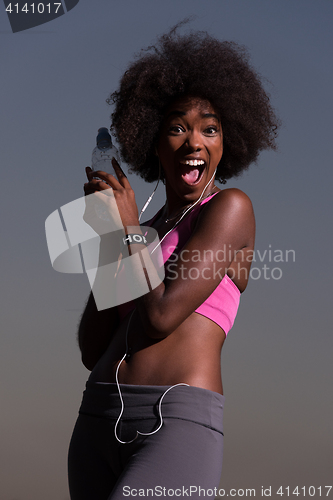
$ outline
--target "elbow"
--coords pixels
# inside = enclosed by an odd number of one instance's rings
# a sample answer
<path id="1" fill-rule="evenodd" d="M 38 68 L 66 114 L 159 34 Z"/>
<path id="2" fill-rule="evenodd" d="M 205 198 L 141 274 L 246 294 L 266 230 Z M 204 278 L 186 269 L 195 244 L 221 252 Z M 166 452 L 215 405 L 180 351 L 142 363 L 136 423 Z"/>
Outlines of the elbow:
<path id="1" fill-rule="evenodd" d="M 98 353 L 92 349 L 87 344 L 86 346 L 81 344 L 82 345 L 79 345 L 81 353 L 81 360 L 83 365 L 91 372 L 99 360 L 101 356 L 101 353 Z"/>
<path id="2" fill-rule="evenodd" d="M 87 368 L 90 371 L 92 371 L 96 364 L 98 360 L 95 359 L 94 356 L 91 355 L 91 353 L 88 353 L 81 350 L 81 359 L 82 363 L 86 369 Z"/>
<path id="3" fill-rule="evenodd" d="M 153 339 L 159 340 L 168 337 L 175 330 L 177 326 L 173 325 L 170 316 L 172 315 L 168 315 L 161 313 L 157 313 L 153 314 L 146 315 L 142 318 L 146 334 Z"/>
<path id="4" fill-rule="evenodd" d="M 96 363 L 87 357 L 83 355 L 82 354 L 81 359 L 82 363 L 86 369 L 87 368 L 91 372 L 96 364 Z"/>

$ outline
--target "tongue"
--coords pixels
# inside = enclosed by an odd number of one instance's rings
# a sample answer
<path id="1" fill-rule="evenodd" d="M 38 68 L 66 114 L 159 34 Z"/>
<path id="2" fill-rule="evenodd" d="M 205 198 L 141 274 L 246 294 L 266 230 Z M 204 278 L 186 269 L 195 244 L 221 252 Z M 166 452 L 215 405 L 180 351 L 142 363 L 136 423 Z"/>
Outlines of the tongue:
<path id="1" fill-rule="evenodd" d="M 192 184 L 193 183 L 198 179 L 200 171 L 196 168 L 193 169 L 189 171 L 185 172 L 184 172 L 182 176 L 185 181 Z"/>

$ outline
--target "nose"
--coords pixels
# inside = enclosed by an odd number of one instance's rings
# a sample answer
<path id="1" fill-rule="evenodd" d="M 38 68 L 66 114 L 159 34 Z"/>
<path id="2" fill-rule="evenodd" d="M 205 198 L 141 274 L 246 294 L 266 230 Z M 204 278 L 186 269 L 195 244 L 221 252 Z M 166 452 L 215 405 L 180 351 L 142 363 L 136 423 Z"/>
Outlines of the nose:
<path id="1" fill-rule="evenodd" d="M 196 130 L 192 130 L 188 132 L 188 133 L 186 142 L 189 147 L 190 148 L 194 151 L 199 151 L 203 148 L 202 142 L 202 138 L 200 132 Z"/>

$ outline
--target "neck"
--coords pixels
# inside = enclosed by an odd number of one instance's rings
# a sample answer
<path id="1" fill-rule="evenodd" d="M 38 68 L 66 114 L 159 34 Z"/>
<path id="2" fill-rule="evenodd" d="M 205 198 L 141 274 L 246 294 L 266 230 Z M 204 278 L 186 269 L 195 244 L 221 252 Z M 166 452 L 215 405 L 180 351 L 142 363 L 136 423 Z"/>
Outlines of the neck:
<path id="1" fill-rule="evenodd" d="M 214 185 L 213 178 L 205 187 L 202 191 L 190 192 L 186 194 L 179 196 L 177 192 L 170 186 L 166 182 L 166 195 L 168 210 L 169 210 L 168 215 L 189 205 L 196 202 L 200 198 L 206 197 L 212 192 L 218 188 Z"/>
<path id="2" fill-rule="evenodd" d="M 182 199 L 177 200 L 171 199 L 167 196 L 167 201 L 164 209 L 162 215 L 166 222 L 177 219 L 180 216 L 188 209 L 193 205 L 194 205 L 200 200 L 200 201 L 215 193 L 219 189 L 214 184 L 212 187 L 208 186 L 200 196 L 191 201 Z M 171 200 L 171 206 L 169 205 Z"/>

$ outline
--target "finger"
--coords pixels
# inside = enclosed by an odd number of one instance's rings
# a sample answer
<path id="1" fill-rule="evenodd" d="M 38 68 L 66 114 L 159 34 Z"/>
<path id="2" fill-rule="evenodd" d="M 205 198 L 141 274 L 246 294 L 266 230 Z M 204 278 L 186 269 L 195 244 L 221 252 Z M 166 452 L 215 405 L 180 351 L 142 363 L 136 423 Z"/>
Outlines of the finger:
<path id="1" fill-rule="evenodd" d="M 99 191 L 99 189 L 98 189 L 90 184 L 91 183 L 85 183 L 83 187 L 85 195 L 86 196 L 93 194 L 97 191 Z"/>
<path id="2" fill-rule="evenodd" d="M 112 189 L 111 186 L 102 180 L 94 178 L 88 182 L 84 184 L 84 189 L 85 195 L 92 194 L 98 191 L 100 191 Z"/>
<path id="3" fill-rule="evenodd" d="M 115 157 L 114 158 L 113 156 L 111 161 L 113 166 L 117 172 L 119 172 L 122 176 L 126 177 L 126 176 L 119 164 Z"/>
<path id="4" fill-rule="evenodd" d="M 125 173 L 124 172 L 115 158 L 113 156 L 112 160 L 112 164 L 113 166 L 119 181 L 122 186 L 126 188 L 131 186 L 130 185 L 130 184 Z"/>
<path id="5" fill-rule="evenodd" d="M 92 194 L 95 192 L 101 190 L 96 185 L 92 185 L 90 182 L 86 182 L 83 187 L 84 189 L 85 195 Z"/>
<path id="6" fill-rule="evenodd" d="M 97 178 L 99 178 L 110 187 L 114 189 L 119 189 L 123 187 L 120 183 L 116 177 L 103 171 L 97 170 L 99 171 L 93 171 L 93 178 L 99 177 Z"/>
<path id="7" fill-rule="evenodd" d="M 109 175 L 105 172 L 101 171 L 96 171 L 91 168 L 89 166 L 85 168 L 86 174 L 89 181 L 89 182 L 96 179 L 98 177 L 103 177 L 104 182 L 107 182 L 106 176 Z M 97 179 L 98 181 L 100 180 L 98 179 Z"/>
<path id="8" fill-rule="evenodd" d="M 94 172 L 92 168 L 88 166 L 85 169 L 86 174 L 88 181 L 91 181 L 94 177 Z"/>

